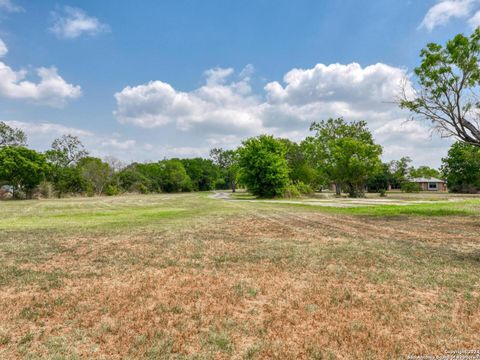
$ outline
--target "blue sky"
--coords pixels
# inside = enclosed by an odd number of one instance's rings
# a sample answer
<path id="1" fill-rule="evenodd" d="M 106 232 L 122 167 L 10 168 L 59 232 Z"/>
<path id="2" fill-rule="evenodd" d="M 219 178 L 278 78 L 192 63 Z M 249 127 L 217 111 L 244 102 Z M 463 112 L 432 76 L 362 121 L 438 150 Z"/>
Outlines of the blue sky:
<path id="1" fill-rule="evenodd" d="M 206 156 L 212 146 L 235 147 L 245 137 L 268 133 L 299 140 L 306 136 L 310 121 L 340 116 L 350 120 L 366 120 L 379 143 L 384 146 L 384 158 L 388 160 L 406 155 L 411 156 L 417 164 L 439 165 L 441 157 L 446 154 L 450 141 L 429 135 L 426 124 L 405 122 L 407 115 L 391 104 L 402 80 L 419 62 L 418 52 L 428 41 L 443 42 L 460 32 L 469 33 L 480 21 L 478 0 L 409 1 L 405 0 L 253 1 L 164 1 L 144 0 L 137 2 L 118 0 L 86 1 L 52 1 L 0 0 L 0 37 L 5 49 L 0 60 L 0 119 L 26 130 L 30 145 L 40 150 L 46 150 L 54 138 L 68 132 L 78 135 L 95 156 L 113 155 L 126 162 L 152 160 L 173 156 Z"/>

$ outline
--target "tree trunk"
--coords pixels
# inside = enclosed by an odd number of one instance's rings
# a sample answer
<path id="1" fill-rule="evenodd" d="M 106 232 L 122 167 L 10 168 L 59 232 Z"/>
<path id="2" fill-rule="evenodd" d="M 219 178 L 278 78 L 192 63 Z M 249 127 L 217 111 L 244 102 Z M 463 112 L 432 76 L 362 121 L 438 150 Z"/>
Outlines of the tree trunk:
<path id="1" fill-rule="evenodd" d="M 348 189 L 349 197 L 353 198 L 364 197 L 364 187 L 362 186 L 357 186 L 353 184 L 348 184 Z"/>
<path id="2" fill-rule="evenodd" d="M 336 194 L 337 196 L 341 196 L 341 187 L 339 183 L 335 183 L 334 186 L 335 184 L 335 188 Z"/>

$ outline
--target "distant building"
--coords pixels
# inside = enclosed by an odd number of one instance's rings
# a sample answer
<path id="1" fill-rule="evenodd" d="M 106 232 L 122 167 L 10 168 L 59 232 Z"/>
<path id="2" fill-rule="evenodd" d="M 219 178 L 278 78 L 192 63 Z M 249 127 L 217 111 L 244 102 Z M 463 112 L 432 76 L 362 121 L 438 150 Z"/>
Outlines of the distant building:
<path id="1" fill-rule="evenodd" d="M 13 195 L 13 187 L 9 185 L 4 185 L 0 186 L 0 199 L 4 199 L 11 198 Z"/>
<path id="2" fill-rule="evenodd" d="M 447 189 L 445 181 L 435 178 L 431 177 L 433 178 L 413 178 L 408 181 L 419 185 L 421 190 L 424 191 L 447 191 Z"/>

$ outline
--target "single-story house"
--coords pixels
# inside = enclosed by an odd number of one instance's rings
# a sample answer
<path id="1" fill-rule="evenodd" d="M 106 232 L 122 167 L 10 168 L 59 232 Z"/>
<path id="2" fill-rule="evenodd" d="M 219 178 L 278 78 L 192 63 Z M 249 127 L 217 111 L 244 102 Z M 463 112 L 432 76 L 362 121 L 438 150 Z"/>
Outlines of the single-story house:
<path id="1" fill-rule="evenodd" d="M 419 185 L 421 190 L 424 191 L 447 191 L 446 182 L 440 179 L 435 178 L 431 177 L 432 178 L 413 178 L 409 180 L 410 182 L 415 183 Z"/>

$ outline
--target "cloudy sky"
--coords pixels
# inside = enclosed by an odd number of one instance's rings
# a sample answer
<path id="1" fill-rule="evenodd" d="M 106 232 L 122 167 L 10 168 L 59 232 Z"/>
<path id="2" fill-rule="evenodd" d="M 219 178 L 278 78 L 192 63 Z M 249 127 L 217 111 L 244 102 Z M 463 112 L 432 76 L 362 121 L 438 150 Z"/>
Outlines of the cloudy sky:
<path id="1" fill-rule="evenodd" d="M 443 42 L 461 32 L 467 34 L 480 24 L 480 0 L 326 0 L 166 1 L 89 0 L 67 1 L 0 0 L 0 120 L 27 131 L 30 146 L 40 150 L 46 150 L 54 138 L 66 133 L 78 135 L 95 156 L 113 155 L 127 162 L 157 160 L 166 157 L 206 156 L 211 147 L 235 148 L 245 137 L 266 133 L 298 140 L 306 136 L 311 121 L 342 116 L 348 120 L 366 120 L 376 139 L 384 148 L 384 160 L 412 156 L 416 165 L 438 166 L 451 141 L 430 133 L 427 124 L 406 121 L 408 116 L 393 104 L 401 84 L 419 62 L 418 52 L 428 41 Z"/>

